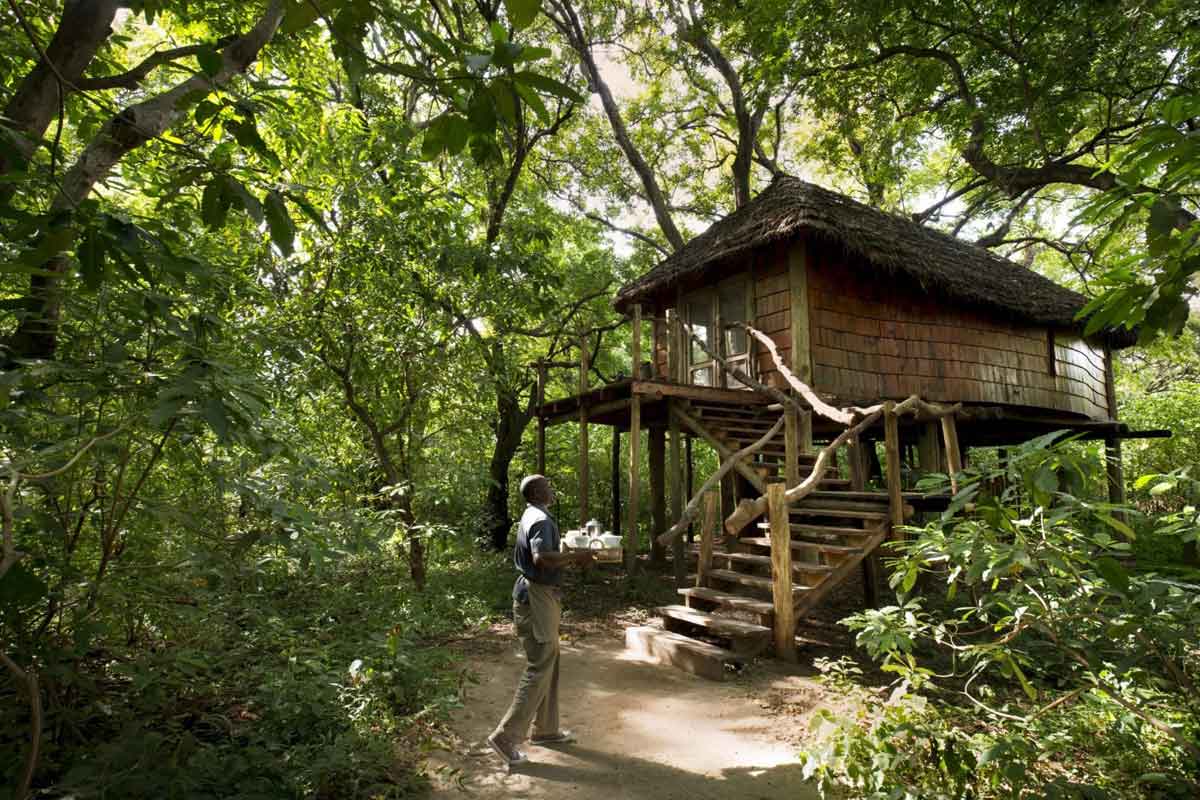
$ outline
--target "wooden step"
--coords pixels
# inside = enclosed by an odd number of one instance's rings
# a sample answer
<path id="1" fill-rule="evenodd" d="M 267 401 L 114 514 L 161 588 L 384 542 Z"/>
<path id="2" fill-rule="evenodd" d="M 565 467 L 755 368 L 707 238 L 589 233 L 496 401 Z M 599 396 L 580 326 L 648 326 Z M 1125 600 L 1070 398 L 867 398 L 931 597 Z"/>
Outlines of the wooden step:
<path id="1" fill-rule="evenodd" d="M 860 503 L 888 505 L 890 500 L 886 492 L 840 490 L 832 491 L 818 489 L 807 496 L 804 500 L 819 500 L 848 501 Z"/>
<path id="2" fill-rule="evenodd" d="M 817 525 L 813 524 L 791 523 L 789 527 L 793 534 L 800 534 L 804 536 L 829 537 L 864 537 L 873 534 L 875 530 L 864 528 Z"/>
<path id="3" fill-rule="evenodd" d="M 729 650 L 654 626 L 646 625 L 626 629 L 626 649 L 660 664 L 671 665 L 704 678 L 720 681 L 733 671 L 725 665 L 741 664 L 747 658 Z"/>
<path id="4" fill-rule="evenodd" d="M 799 541 L 793 539 L 791 545 L 792 551 L 801 550 L 806 548 L 819 552 L 835 554 L 854 554 L 862 552 L 862 548 L 848 545 L 844 545 L 821 542 Z M 738 540 L 744 544 L 762 547 L 770 549 L 771 541 L 769 537 L 744 537 Z"/>
<path id="5" fill-rule="evenodd" d="M 790 509 L 790 516 L 807 516 L 834 517 L 852 519 L 875 520 L 882 520 L 888 517 L 888 510 L 865 510 L 802 505 Z"/>
<path id="6" fill-rule="evenodd" d="M 716 638 L 721 645 L 743 657 L 752 657 L 764 651 L 773 632 L 768 627 L 728 617 L 719 617 L 700 610 L 681 605 L 657 607 L 656 611 L 662 618 L 663 626 L 666 630 L 694 638 L 698 635 Z"/>
<path id="7" fill-rule="evenodd" d="M 710 578 L 728 583 L 732 583 L 752 589 L 769 593 L 772 591 L 773 583 L 772 578 L 753 575 L 726 569 L 713 569 L 708 573 Z M 793 594 L 799 594 L 810 588 L 806 586 L 793 585 Z"/>
<path id="8" fill-rule="evenodd" d="M 742 564 L 757 567 L 770 568 L 771 564 L 770 556 L 745 553 L 713 553 L 714 561 L 719 559 L 726 561 L 728 567 L 732 569 L 734 564 Z M 800 572 L 825 573 L 831 571 L 831 566 L 805 561 L 793 561 L 793 570 Z"/>
<path id="9" fill-rule="evenodd" d="M 773 603 L 758 599 L 730 593 L 709 587 L 693 587 L 678 588 L 677 592 L 683 597 L 690 608 L 710 609 L 715 607 L 757 615 L 763 620 L 768 622 L 774 615 Z"/>

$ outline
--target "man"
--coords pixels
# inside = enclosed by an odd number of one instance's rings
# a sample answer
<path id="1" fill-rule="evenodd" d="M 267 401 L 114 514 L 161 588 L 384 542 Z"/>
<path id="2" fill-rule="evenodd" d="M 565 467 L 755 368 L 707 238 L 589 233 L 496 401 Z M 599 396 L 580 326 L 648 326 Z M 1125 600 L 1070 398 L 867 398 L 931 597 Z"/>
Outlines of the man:
<path id="1" fill-rule="evenodd" d="M 559 631 L 562 569 L 569 564 L 587 565 L 595 561 L 590 552 L 562 553 L 559 549 L 559 529 L 546 509 L 555 499 L 549 480 L 538 473 L 522 479 L 520 490 L 528 504 L 520 520 L 513 562 L 520 573 L 513 590 L 515 628 L 525 650 L 527 663 L 508 711 L 487 741 L 509 767 L 527 760 L 519 747 L 526 739 L 531 721 L 536 723 L 532 740 L 534 744 L 568 743 L 575 740 L 570 732 L 560 728 L 558 715 Z"/>

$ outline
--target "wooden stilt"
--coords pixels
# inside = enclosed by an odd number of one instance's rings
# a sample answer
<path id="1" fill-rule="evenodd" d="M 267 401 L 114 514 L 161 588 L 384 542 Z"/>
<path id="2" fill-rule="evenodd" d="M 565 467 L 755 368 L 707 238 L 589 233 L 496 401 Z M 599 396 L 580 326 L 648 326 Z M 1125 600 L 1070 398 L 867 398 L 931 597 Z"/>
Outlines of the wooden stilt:
<path id="1" fill-rule="evenodd" d="M 900 446 L 898 420 L 894 410 L 895 403 L 889 400 L 884 403 L 884 415 L 886 470 L 886 482 L 889 495 L 890 517 L 894 529 L 893 538 L 901 536 L 898 529 L 904 522 L 904 517 L 900 462 Z"/>
<path id="2" fill-rule="evenodd" d="M 709 574 L 711 570 L 714 538 L 720 525 L 719 508 L 720 497 L 717 491 L 709 491 L 704 498 L 704 509 L 703 520 L 700 533 L 700 549 L 697 570 L 697 587 L 705 587 L 709 586 Z"/>
<path id="3" fill-rule="evenodd" d="M 962 460 L 954 414 L 947 414 L 941 418 L 941 423 L 947 461 L 947 466 L 951 479 L 951 489 L 953 493 L 957 493 L 959 488 L 958 475 L 962 470 Z"/>
<path id="4" fill-rule="evenodd" d="M 849 475 L 852 491 L 865 491 L 867 481 L 866 477 L 867 467 L 864 449 L 864 445 L 859 436 L 854 436 L 847 448 L 847 459 L 849 463 Z"/>
<path id="5" fill-rule="evenodd" d="M 1120 439 L 1110 438 L 1105 441 L 1105 457 L 1110 503 L 1123 506 L 1126 500 Z M 1118 415 L 1112 352 L 1106 345 L 1105 352 L 1106 398 L 1108 403 L 1110 419 L 1116 420 Z M 1120 514 L 1123 522 L 1125 514 Z M 1193 546 L 1189 556 L 1195 551 Z"/>
<path id="6" fill-rule="evenodd" d="M 580 529 L 585 526 L 589 518 L 589 466 L 588 411 L 581 399 L 579 414 L 579 475 Z M 581 397 L 588 391 L 589 352 L 587 338 L 580 336 L 579 393 Z"/>
<path id="7" fill-rule="evenodd" d="M 864 591 L 864 599 L 867 606 L 873 608 L 879 608 L 880 604 L 879 587 L 879 575 L 881 568 L 878 552 L 876 551 L 867 555 L 862 561 L 862 568 Z"/>
<path id="8" fill-rule="evenodd" d="M 611 461 L 612 534 L 620 536 L 622 528 L 621 499 L 620 443 L 621 435 L 619 428 L 612 427 Z"/>
<path id="9" fill-rule="evenodd" d="M 686 496 L 690 498 L 694 491 L 693 437 L 689 435 L 685 437 L 685 472 Z M 695 531 L 695 525 L 689 524 L 687 535 L 687 540 L 690 545 L 694 541 Z"/>
<path id="10" fill-rule="evenodd" d="M 537 473 L 544 475 L 546 468 L 546 449 L 545 445 L 546 427 L 546 421 L 541 409 L 545 402 L 546 368 L 544 362 L 539 360 L 537 364 L 537 383 L 536 387 L 538 412 L 536 443 L 536 449 Z"/>
<path id="11" fill-rule="evenodd" d="M 784 409 L 785 421 L 785 482 L 788 489 L 801 483 L 799 462 L 801 427 L 800 415 L 795 408 L 789 406 Z"/>
<path id="12" fill-rule="evenodd" d="M 683 477 L 681 433 L 677 417 L 670 415 L 669 472 L 671 503 L 671 518 L 676 521 L 682 517 L 686 500 L 683 494 Z M 682 537 L 676 537 L 672 544 L 672 553 L 675 583 L 677 587 L 684 587 L 687 571 L 684 542 Z"/>
<path id="13" fill-rule="evenodd" d="M 803 411 L 798 417 L 799 428 L 798 439 L 798 446 L 800 454 L 809 454 L 814 452 L 812 415 L 812 411 Z"/>
<path id="14" fill-rule="evenodd" d="M 924 474 L 942 473 L 946 471 L 945 461 L 943 457 L 941 443 L 941 436 L 936 422 L 927 422 L 919 428 L 917 445 L 919 470 Z"/>
<path id="15" fill-rule="evenodd" d="M 656 537 L 667 530 L 666 513 L 665 461 L 666 449 L 666 430 L 660 426 L 650 427 L 648 438 L 649 475 L 652 518 L 651 563 L 661 564 L 665 557 L 665 548 L 657 542 Z"/>
<path id="16" fill-rule="evenodd" d="M 768 485 L 767 497 L 771 546 L 772 587 L 774 610 L 774 640 L 776 657 L 786 661 L 796 662 L 794 601 L 792 583 L 791 537 L 789 513 L 785 496 L 786 488 L 782 483 L 773 483 Z"/>
<path id="17" fill-rule="evenodd" d="M 639 470 L 641 414 L 641 395 L 634 393 L 631 398 L 630 413 L 629 456 L 629 468 L 628 475 L 629 485 L 627 511 L 628 515 L 627 531 L 625 535 L 625 551 L 627 573 L 633 574 L 636 569 L 636 562 L 639 545 L 639 531 L 638 527 L 640 491 Z M 640 367 L 641 351 L 641 305 L 635 304 L 632 310 L 632 335 L 631 350 L 633 370 L 631 374 L 636 376 Z"/>

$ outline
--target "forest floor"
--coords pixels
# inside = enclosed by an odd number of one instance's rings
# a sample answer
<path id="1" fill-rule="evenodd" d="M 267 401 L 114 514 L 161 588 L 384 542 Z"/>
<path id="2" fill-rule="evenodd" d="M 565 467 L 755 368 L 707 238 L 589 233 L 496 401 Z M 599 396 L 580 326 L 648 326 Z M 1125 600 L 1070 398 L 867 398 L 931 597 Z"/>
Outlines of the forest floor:
<path id="1" fill-rule="evenodd" d="M 500 623 L 459 645 L 474 681 L 465 685 L 462 708 L 453 716 L 448 749 L 435 751 L 426 762 L 436 798 L 567 797 L 581 800 L 631 798 L 702 800 L 709 798 L 816 798 L 815 788 L 803 779 L 797 749 L 808 733 L 812 714 L 819 708 L 839 709 L 839 697 L 814 677 L 813 659 L 848 654 L 851 643 L 845 630 L 818 619 L 801 639 L 802 651 L 798 666 L 762 658 L 722 684 L 669 667 L 645 662 L 624 651 L 624 628 L 645 622 L 652 607 L 674 596 L 665 578 L 646 584 L 648 595 L 627 604 L 605 592 L 618 579 L 592 576 L 590 580 L 568 584 L 564 606 L 560 699 L 564 726 L 578 735 L 578 743 L 552 748 L 527 746 L 530 761 L 509 772 L 484 742 L 509 704 L 525 659 L 510 624 Z"/>

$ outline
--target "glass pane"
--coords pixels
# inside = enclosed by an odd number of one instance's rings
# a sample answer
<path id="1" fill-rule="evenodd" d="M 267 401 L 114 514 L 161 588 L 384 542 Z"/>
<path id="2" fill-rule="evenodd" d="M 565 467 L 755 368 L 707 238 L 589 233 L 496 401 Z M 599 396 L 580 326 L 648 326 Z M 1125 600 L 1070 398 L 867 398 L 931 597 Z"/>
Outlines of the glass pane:
<path id="1" fill-rule="evenodd" d="M 748 373 L 749 367 L 749 361 L 748 356 L 744 356 L 738 359 L 733 359 L 729 360 L 730 366 Z M 725 377 L 727 388 L 736 389 L 746 388 L 745 385 L 731 374 L 726 373 Z"/>
<path id="2" fill-rule="evenodd" d="M 705 367 L 700 369 L 695 369 L 691 371 L 692 380 L 691 383 L 698 386 L 709 386 L 713 385 L 711 367 Z"/>
<path id="3" fill-rule="evenodd" d="M 746 283 L 741 283 L 723 285 L 719 290 L 720 316 L 723 326 L 727 326 L 735 322 L 747 322 Z M 741 329 L 725 329 L 725 355 L 732 356 L 747 353 L 749 348 L 748 337 L 747 333 Z"/>
<path id="4" fill-rule="evenodd" d="M 712 310 L 711 303 L 704 300 L 699 301 L 692 301 L 687 304 L 687 311 L 690 331 L 710 348 L 714 347 Z M 710 360 L 708 355 L 693 341 L 689 340 L 691 354 L 690 358 L 692 364 L 698 364 Z"/>

